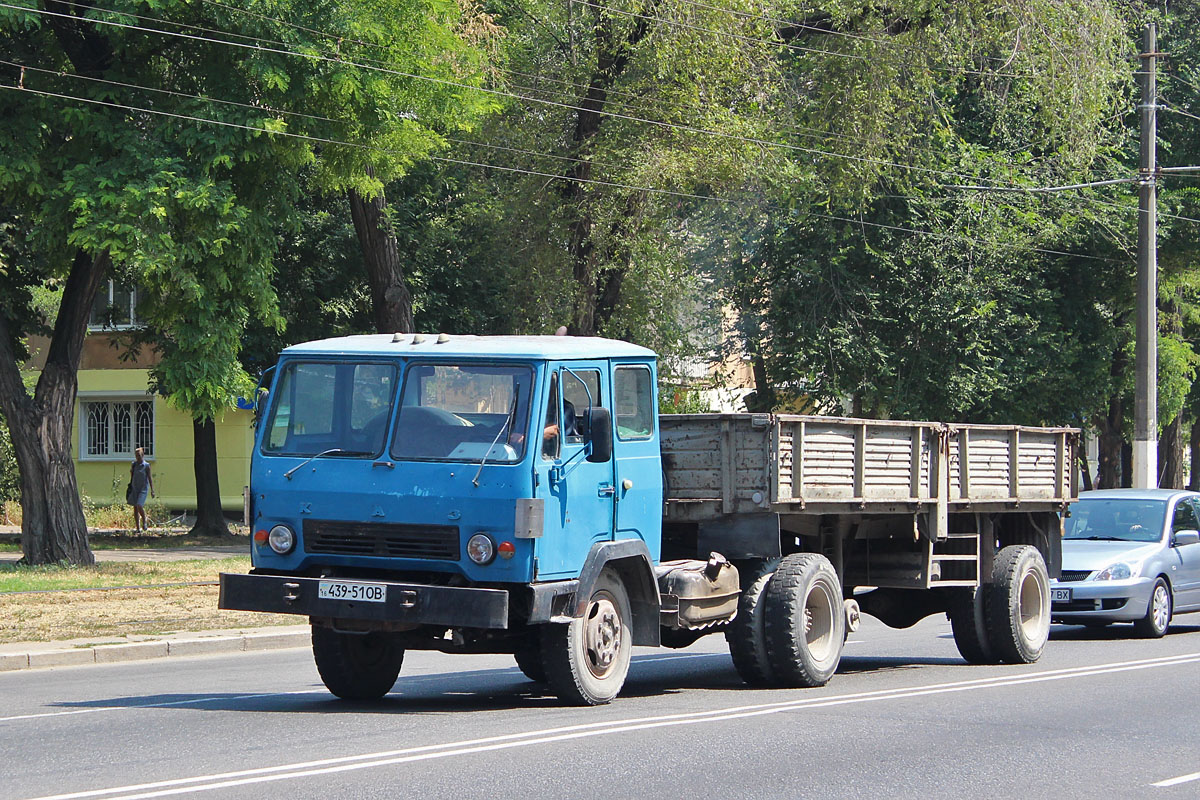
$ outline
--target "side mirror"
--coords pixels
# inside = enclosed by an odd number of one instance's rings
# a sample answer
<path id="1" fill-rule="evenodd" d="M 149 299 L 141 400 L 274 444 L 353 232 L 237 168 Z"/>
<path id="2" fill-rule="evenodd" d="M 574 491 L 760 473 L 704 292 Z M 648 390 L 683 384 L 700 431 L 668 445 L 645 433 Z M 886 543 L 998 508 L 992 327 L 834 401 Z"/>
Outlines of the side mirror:
<path id="1" fill-rule="evenodd" d="M 1184 530 L 1173 533 L 1173 543 L 1176 547 L 1187 545 L 1200 544 L 1200 532 L 1193 530 Z"/>
<path id="2" fill-rule="evenodd" d="M 611 414 L 609 410 L 601 407 L 592 406 L 585 418 L 586 441 L 591 445 L 586 460 L 595 463 L 603 463 L 611 460 L 613 448 L 613 438 Z"/>

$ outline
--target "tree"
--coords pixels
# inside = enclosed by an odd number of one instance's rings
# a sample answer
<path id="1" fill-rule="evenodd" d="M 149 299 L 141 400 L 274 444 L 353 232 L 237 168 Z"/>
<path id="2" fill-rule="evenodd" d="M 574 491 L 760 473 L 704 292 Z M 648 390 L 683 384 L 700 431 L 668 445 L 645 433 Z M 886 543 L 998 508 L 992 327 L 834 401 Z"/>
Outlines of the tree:
<path id="1" fill-rule="evenodd" d="M 70 453 L 76 374 L 87 319 L 98 285 L 111 276 L 144 289 L 143 315 L 160 337 L 163 358 L 153 377 L 169 401 L 203 421 L 212 419 L 249 385 L 235 358 L 247 318 L 275 320 L 270 279 L 276 229 L 290 218 L 304 167 L 326 191 L 378 189 L 371 171 L 387 178 L 440 143 L 434 127 L 469 120 L 489 104 L 468 90 L 479 78 L 480 56 L 461 35 L 460 22 L 475 12 L 426 0 L 284 3 L 284 21 L 222 4 L 125 0 L 106 12 L 80 3 L 45 0 L 24 10 L 0 10 L 0 46 L 22 67 L 4 66 L 0 114 L 14 121 L 0 143 L 0 194 L 6 198 L 3 218 L 4 294 L 0 307 L 0 409 L 8 421 L 22 479 L 24 560 L 91 563 Z M 57 277 L 65 286 L 44 368 L 31 395 L 20 382 L 24 337 L 39 325 L 29 302 L 31 289 Z M 384 69 L 354 61 L 336 41 L 340 38 L 369 41 Z"/>

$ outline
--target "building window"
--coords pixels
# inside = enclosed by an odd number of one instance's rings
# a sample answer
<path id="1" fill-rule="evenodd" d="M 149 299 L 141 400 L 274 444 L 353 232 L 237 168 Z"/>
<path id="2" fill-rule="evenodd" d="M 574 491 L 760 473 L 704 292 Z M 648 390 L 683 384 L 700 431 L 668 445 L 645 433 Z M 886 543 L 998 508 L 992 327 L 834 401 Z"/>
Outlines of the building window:
<path id="1" fill-rule="evenodd" d="M 98 291 L 89 318 L 89 330 L 116 330 L 127 329 L 138 326 L 137 309 L 138 293 L 136 289 L 125 286 L 109 279 Z"/>
<path id="2" fill-rule="evenodd" d="M 154 400 L 147 398 L 115 400 L 83 400 L 80 404 L 81 429 L 82 440 L 80 449 L 83 459 L 100 459 L 133 458 L 134 450 L 139 447 L 143 448 L 147 457 L 154 456 Z"/>

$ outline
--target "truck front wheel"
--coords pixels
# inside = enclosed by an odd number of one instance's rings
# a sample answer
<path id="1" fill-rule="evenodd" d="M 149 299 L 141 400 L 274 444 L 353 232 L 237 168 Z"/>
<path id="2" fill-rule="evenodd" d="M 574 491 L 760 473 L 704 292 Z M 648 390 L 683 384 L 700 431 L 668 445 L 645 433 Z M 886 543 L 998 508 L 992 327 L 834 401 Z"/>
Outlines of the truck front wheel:
<path id="1" fill-rule="evenodd" d="M 395 683 L 403 661 L 404 650 L 397 642 L 395 635 L 378 631 L 363 634 L 339 632 L 329 627 L 312 625 L 312 647 L 317 668 L 323 682 L 331 693 L 342 699 L 353 700 L 377 699 L 387 694 Z"/>
<path id="2" fill-rule="evenodd" d="M 566 624 L 548 624 L 543 627 L 542 653 L 546 679 L 554 693 L 565 702 L 577 705 L 597 705 L 607 703 L 617 696 L 625 681 L 631 660 L 630 604 L 623 583 L 613 572 L 605 570 L 599 577 L 588 600 L 584 615 Z"/>
<path id="3" fill-rule="evenodd" d="M 786 686 L 815 687 L 826 684 L 836 672 L 844 644 L 846 621 L 839 578 L 831 563 L 823 555 L 802 553 L 785 556 L 765 588 L 764 622 L 767 651 L 774 680 Z"/>
<path id="4" fill-rule="evenodd" d="M 1032 663 L 1038 660 L 1049 637 L 1050 617 L 1050 597 L 1048 573 L 1042 556 L 1035 546 L 1028 545 L 1011 545 L 1000 550 L 995 559 L 991 585 L 985 594 L 988 637 L 994 654 L 1007 663 Z"/>

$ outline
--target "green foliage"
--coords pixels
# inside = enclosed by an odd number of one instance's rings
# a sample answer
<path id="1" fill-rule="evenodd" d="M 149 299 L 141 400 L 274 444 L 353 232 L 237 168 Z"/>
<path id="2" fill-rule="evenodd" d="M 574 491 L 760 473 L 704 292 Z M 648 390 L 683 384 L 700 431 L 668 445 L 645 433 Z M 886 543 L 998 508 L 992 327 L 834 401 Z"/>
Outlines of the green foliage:
<path id="1" fill-rule="evenodd" d="M 0 414 L 0 504 L 12 500 L 18 500 L 20 496 L 20 479 L 15 456 L 7 424 Z"/>

